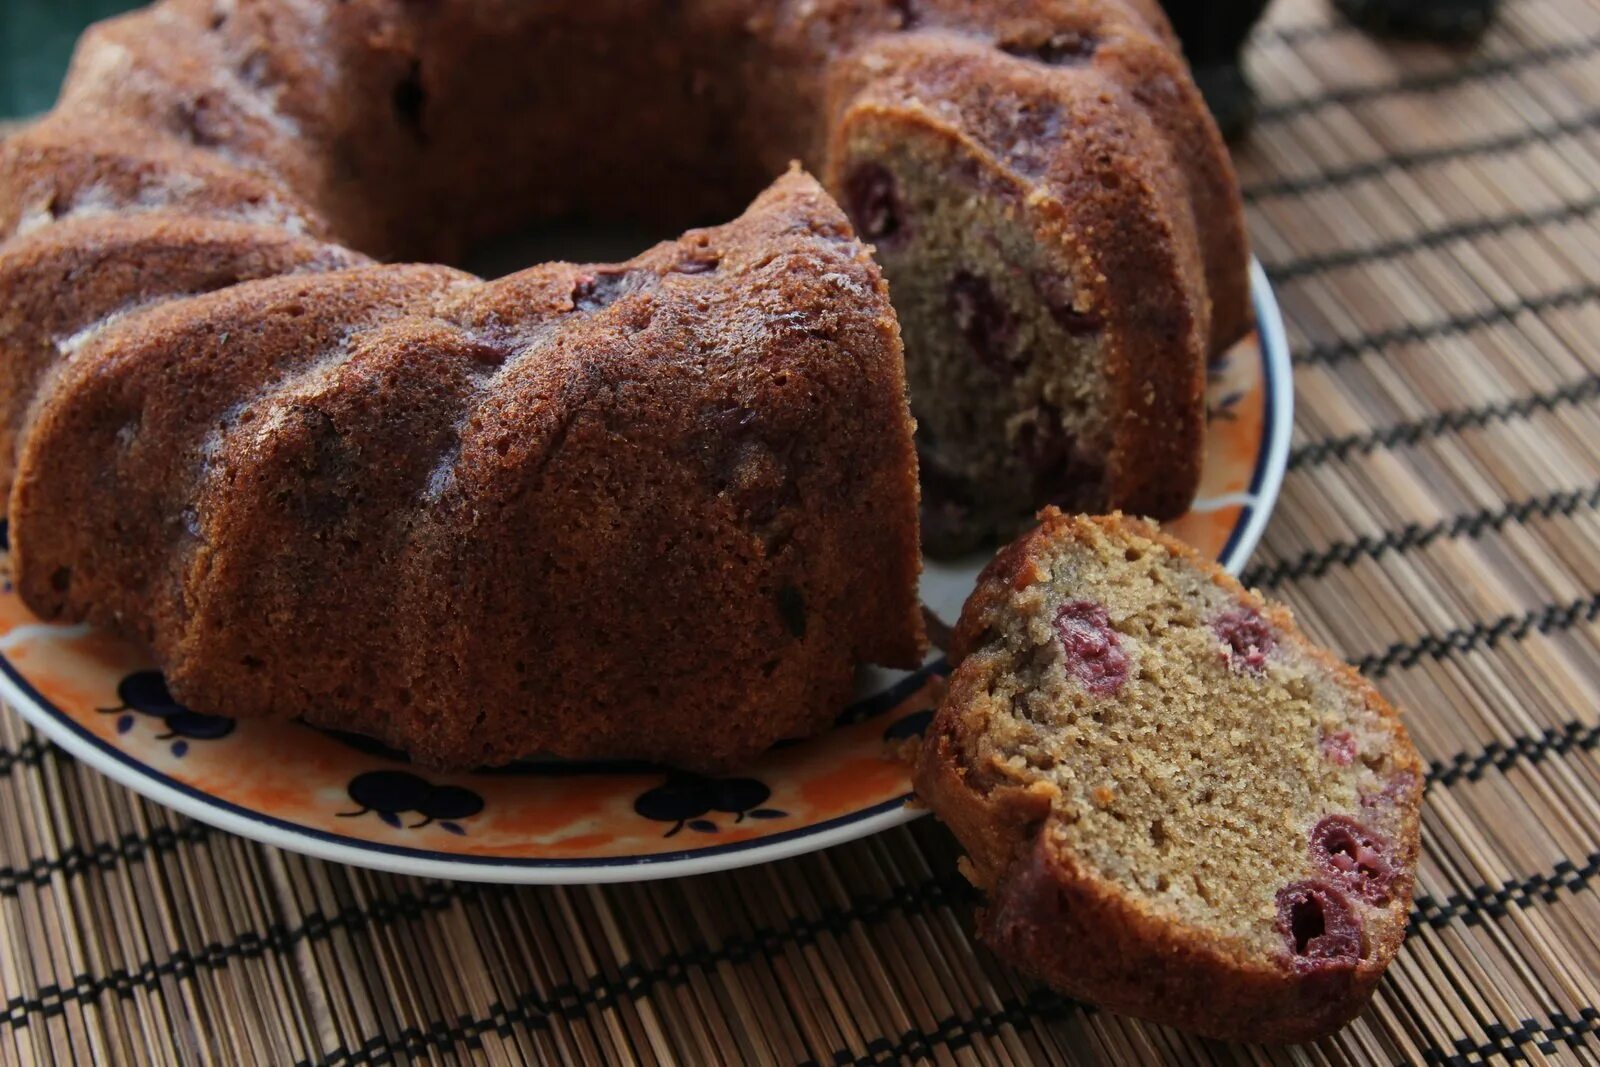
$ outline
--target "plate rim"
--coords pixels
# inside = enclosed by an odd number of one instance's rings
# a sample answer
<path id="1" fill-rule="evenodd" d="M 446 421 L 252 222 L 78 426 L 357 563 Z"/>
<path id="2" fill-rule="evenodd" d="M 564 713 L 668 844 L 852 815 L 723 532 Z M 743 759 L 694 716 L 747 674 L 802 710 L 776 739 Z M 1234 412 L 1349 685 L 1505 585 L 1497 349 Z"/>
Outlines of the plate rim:
<path id="1" fill-rule="evenodd" d="M 568 859 L 461 855 L 334 834 L 245 807 L 180 782 L 93 735 L 46 700 L 4 654 L 0 652 L 0 698 L 49 739 L 93 769 L 150 800 L 210 826 L 265 844 L 320 859 L 411 876 L 489 883 L 567 885 L 641 881 L 714 872 L 788 858 L 865 837 L 919 818 L 927 812 L 910 804 L 911 792 L 832 819 L 748 840 L 651 855 Z M 1241 523 L 1237 523 L 1219 555 L 1224 569 L 1237 575 L 1259 542 L 1278 501 L 1286 471 L 1293 420 L 1293 371 L 1282 316 L 1268 277 L 1259 260 L 1252 256 L 1250 264 L 1251 299 L 1266 385 L 1262 426 L 1265 442 L 1246 492 Z M 911 676 L 938 669 L 941 658 L 925 665 Z"/>

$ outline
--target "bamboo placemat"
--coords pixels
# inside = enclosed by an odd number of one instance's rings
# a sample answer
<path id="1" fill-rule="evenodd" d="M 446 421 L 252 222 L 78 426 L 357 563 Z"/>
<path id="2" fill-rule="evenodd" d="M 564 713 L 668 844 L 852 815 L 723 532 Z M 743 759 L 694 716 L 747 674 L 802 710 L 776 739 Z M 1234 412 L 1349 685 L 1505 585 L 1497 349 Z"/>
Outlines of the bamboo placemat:
<path id="1" fill-rule="evenodd" d="M 972 943 L 972 894 L 957 874 L 951 839 L 928 821 L 828 852 L 732 873 L 633 886 L 527 890 L 429 882 L 315 862 L 205 828 L 143 801 L 44 743 L 9 711 L 0 724 L 0 1061 L 367 1064 L 456 1061 L 884 1064 L 894 1062 L 1424 1062 L 1458 1064 L 1600 1057 L 1600 759 L 1600 127 L 1600 0 L 1509 0 L 1499 25 L 1475 52 L 1376 44 L 1336 21 L 1318 0 L 1279 0 L 1249 56 L 1264 97 L 1259 129 L 1238 154 L 1256 248 L 1277 282 L 1297 363 L 1297 425 L 1284 496 L 1248 577 L 1291 603 L 1309 630 L 1355 660 L 1401 704 L 1432 771 L 1413 933 L 1366 1015 L 1335 1038 L 1294 1050 L 1223 1046 L 1089 1009 L 1019 980 Z"/>

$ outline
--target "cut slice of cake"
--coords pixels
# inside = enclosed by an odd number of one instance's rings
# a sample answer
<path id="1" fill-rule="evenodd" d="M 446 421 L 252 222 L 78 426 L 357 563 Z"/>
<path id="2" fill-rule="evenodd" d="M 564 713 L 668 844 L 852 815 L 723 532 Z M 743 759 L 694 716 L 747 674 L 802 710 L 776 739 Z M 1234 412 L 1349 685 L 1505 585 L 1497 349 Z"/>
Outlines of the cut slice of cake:
<path id="1" fill-rule="evenodd" d="M 956 669 L 915 768 L 918 793 L 952 829 L 970 854 L 969 875 L 989 896 L 979 935 L 1001 958 L 1069 994 L 1115 1010 L 1226 1039 L 1299 1042 L 1331 1031 L 1359 1012 L 1404 937 L 1418 852 L 1421 764 L 1394 710 L 1355 671 L 1303 637 L 1285 608 L 1269 604 L 1191 549 L 1141 520 L 1068 517 L 1052 508 L 1041 513 L 1041 525 L 1005 549 L 986 569 L 962 613 L 949 651 Z"/>

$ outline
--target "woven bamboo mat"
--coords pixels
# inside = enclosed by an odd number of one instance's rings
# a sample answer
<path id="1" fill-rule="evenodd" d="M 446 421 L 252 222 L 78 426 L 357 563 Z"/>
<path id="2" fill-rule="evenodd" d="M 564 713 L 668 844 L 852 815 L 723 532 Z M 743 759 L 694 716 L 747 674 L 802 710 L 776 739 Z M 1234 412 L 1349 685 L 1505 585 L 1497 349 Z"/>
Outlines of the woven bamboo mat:
<path id="1" fill-rule="evenodd" d="M 1259 130 L 1239 154 L 1256 248 L 1278 283 L 1297 363 L 1298 422 L 1283 499 L 1248 577 L 1291 603 L 1309 630 L 1362 665 L 1403 706 L 1432 771 L 1413 933 L 1366 1015 L 1338 1036 L 1294 1051 L 1222 1046 L 1088 1009 L 1017 979 L 970 940 L 972 901 L 946 833 L 928 821 L 828 852 L 729 874 L 611 888 L 515 889 L 419 881 L 311 861 L 204 828 L 139 799 L 44 743 L 9 711 L 0 724 L 0 1061 L 63 1063 L 683 1062 L 687 1063 L 1096 1062 L 1542 1062 L 1600 1057 L 1600 719 L 1600 0 L 1509 0 L 1501 23 L 1475 52 L 1377 45 L 1337 23 L 1319 0 L 1279 0 L 1250 56 L 1265 102 Z"/>

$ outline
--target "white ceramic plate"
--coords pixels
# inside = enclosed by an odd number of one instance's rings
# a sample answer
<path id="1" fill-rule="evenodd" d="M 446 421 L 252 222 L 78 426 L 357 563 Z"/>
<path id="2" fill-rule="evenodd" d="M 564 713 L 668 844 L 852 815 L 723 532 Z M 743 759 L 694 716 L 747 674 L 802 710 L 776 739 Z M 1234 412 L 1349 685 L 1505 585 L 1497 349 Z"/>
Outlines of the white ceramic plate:
<path id="1" fill-rule="evenodd" d="M 333 860 L 417 875 L 502 882 L 567 883 L 634 880 L 698 873 L 772 860 L 830 846 L 913 819 L 905 767 L 886 756 L 887 742 L 921 732 L 941 691 L 945 665 L 937 658 L 916 672 L 864 671 L 857 700 L 822 736 L 780 745 L 740 774 L 712 779 L 634 763 L 538 761 L 459 775 L 420 771 L 371 741 L 334 735 L 291 722 L 238 722 L 188 711 L 173 702 L 157 672 L 128 644 L 86 627 L 40 624 L 5 583 L 0 590 L 0 694 L 54 742 L 126 786 L 199 820 L 269 844 Z M 1251 271 L 1257 328 L 1212 369 L 1206 466 L 1194 510 L 1167 527 L 1238 572 L 1255 546 L 1280 491 L 1292 421 L 1291 367 L 1280 315 L 1260 265 Z M 953 622 L 985 557 L 953 565 L 930 562 L 923 576 L 922 599 L 944 620 Z"/>

